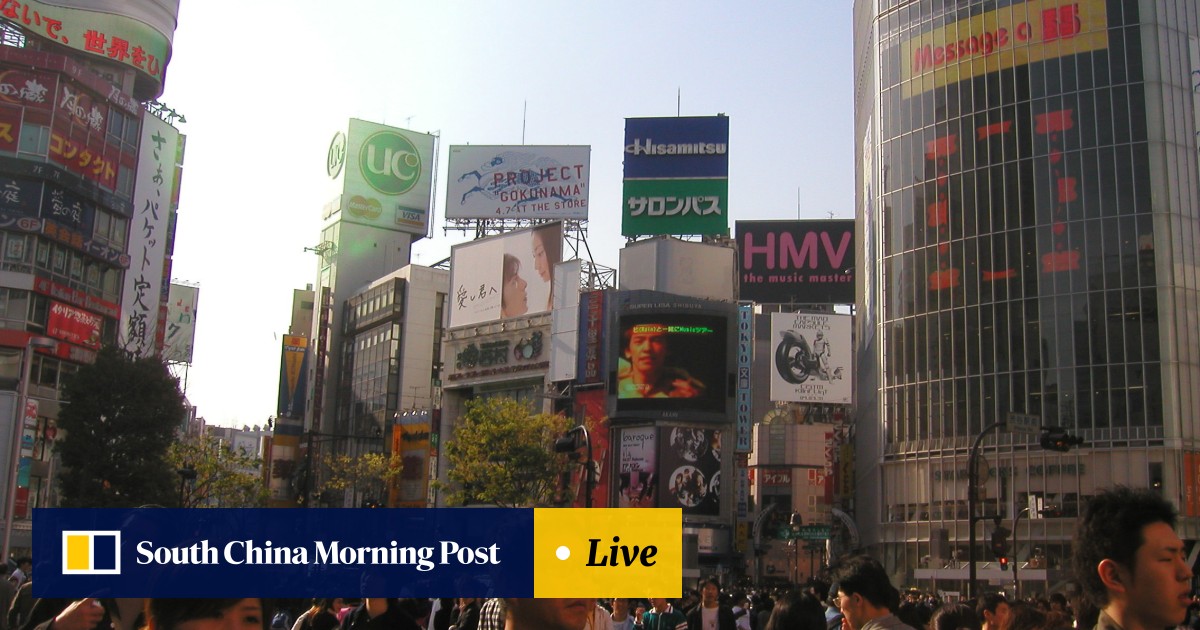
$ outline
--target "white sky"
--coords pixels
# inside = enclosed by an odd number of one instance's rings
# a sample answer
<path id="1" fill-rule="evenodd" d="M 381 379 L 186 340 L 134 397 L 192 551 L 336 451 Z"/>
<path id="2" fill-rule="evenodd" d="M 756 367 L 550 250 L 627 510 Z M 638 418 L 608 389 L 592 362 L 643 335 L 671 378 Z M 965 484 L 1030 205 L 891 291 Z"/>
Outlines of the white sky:
<path id="1" fill-rule="evenodd" d="M 597 263 L 617 268 L 620 233 L 620 195 L 625 117 L 675 116 L 679 90 L 682 116 L 726 114 L 730 117 L 729 222 L 777 218 L 853 217 L 852 37 L 850 0 L 635 2 L 405 0 L 182 0 L 163 102 L 188 118 L 179 128 L 188 136 L 172 277 L 201 285 L 194 360 L 187 374 L 186 394 L 209 424 L 232 426 L 263 424 L 276 410 L 281 338 L 289 323 L 292 291 L 315 281 L 318 259 L 302 250 L 319 242 L 322 206 L 332 198 L 324 158 L 332 135 L 354 117 L 442 136 L 432 238 L 416 243 L 413 263 L 429 265 L 447 257 L 462 233 L 444 233 L 445 162 L 450 144 L 522 144 L 522 109 L 526 107 L 525 144 L 591 145 L 590 247 Z"/>

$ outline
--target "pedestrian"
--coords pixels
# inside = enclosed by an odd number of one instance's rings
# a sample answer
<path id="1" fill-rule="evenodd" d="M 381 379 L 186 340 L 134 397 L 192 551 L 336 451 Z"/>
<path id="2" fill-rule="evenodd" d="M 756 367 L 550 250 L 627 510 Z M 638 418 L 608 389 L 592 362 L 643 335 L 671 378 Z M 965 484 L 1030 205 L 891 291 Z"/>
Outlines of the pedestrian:
<path id="1" fill-rule="evenodd" d="M 505 599 L 505 630 L 581 630 L 587 623 L 590 616 L 594 614 L 596 604 L 593 599 L 580 598 L 572 599 L 547 598 L 535 599 Z"/>
<path id="2" fill-rule="evenodd" d="M 1084 592 L 1101 611 L 1095 630 L 1156 630 L 1181 624 L 1185 620 L 1191 599 L 1192 570 L 1187 561 L 1183 543 L 1175 531 L 1178 514 L 1174 506 L 1154 490 L 1119 486 L 1096 494 L 1087 504 L 1077 524 L 1072 550 L 1073 564 Z"/>
<path id="3" fill-rule="evenodd" d="M 900 592 L 891 584 L 885 569 L 879 561 L 867 555 L 856 555 L 845 559 L 841 562 L 835 572 L 837 578 L 839 607 L 844 617 L 843 627 L 848 626 L 850 630 L 914 630 L 902 621 L 893 613 L 899 606 Z"/>
<path id="4" fill-rule="evenodd" d="M 273 620 L 270 609 L 261 598 L 231 598 L 227 599 L 147 599 L 145 626 L 146 630 L 267 630 L 269 626 L 268 620 Z M 57 623 L 53 628 L 58 629 Z"/>
<path id="5" fill-rule="evenodd" d="M 976 606 L 976 613 L 982 624 L 982 630 L 1004 630 L 1011 613 L 1011 607 L 1002 593 L 990 593 L 982 596 Z"/>
<path id="6" fill-rule="evenodd" d="M 674 608 L 665 598 L 650 598 L 651 609 L 643 614 L 641 624 L 644 630 L 688 630 L 688 624 L 685 616 Z"/>
<path id="7" fill-rule="evenodd" d="M 687 616 L 688 630 L 737 630 L 736 620 L 731 609 L 720 604 L 720 584 L 715 576 L 710 576 L 700 580 L 700 604 L 690 611 Z"/>

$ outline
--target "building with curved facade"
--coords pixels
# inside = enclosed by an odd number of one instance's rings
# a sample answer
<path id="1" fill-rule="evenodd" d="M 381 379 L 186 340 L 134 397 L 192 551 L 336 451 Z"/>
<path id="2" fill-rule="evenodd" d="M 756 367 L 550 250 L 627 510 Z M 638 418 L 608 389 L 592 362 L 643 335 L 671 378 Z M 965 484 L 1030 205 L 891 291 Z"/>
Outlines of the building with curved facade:
<path id="1" fill-rule="evenodd" d="M 1082 502 L 1099 489 L 1116 484 L 1158 488 L 1185 515 L 1179 533 L 1189 543 L 1200 537 L 1200 271 L 1200 162 L 1197 155 L 1200 5 L 1185 0 L 856 0 L 855 7 L 857 206 L 860 230 L 860 330 L 856 519 L 864 537 L 901 583 L 964 591 L 968 557 L 967 466 L 970 446 L 983 429 L 1016 413 L 1037 416 L 1043 426 L 1063 427 L 1085 439 L 1084 447 L 1065 453 L 1041 449 L 1037 436 L 999 430 L 982 439 L 979 492 L 976 567 L 986 590 L 1011 585 L 1011 574 L 1000 572 L 987 543 L 995 522 L 1015 531 L 1012 557 L 1020 565 L 1024 592 L 1059 588 L 1068 576 L 1071 532 Z"/>

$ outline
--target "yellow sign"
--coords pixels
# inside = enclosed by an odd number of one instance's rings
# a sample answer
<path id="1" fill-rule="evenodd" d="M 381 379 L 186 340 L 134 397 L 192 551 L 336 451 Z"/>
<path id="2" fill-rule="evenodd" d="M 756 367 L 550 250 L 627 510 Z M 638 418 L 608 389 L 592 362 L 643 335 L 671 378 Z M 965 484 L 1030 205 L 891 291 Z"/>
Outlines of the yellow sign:
<path id="1" fill-rule="evenodd" d="M 539 509 L 534 511 L 534 597 L 654 597 L 675 598 L 682 596 L 682 510 L 665 508 Z"/>
<path id="2" fill-rule="evenodd" d="M 909 39 L 901 45 L 902 93 L 905 98 L 936 88 L 997 71 L 1044 60 L 1108 48 L 1106 0 L 1030 0 L 978 15 Z"/>

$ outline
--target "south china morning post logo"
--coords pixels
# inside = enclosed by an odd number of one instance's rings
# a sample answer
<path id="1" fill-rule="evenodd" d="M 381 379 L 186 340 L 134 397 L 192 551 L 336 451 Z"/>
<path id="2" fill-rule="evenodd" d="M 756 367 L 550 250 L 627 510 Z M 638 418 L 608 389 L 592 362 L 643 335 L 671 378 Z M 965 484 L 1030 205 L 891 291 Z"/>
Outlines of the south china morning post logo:
<path id="1" fill-rule="evenodd" d="M 120 557 L 121 531 L 82 531 L 68 530 L 62 532 L 62 545 L 61 550 L 63 575 L 119 575 L 121 571 L 121 561 Z"/>

